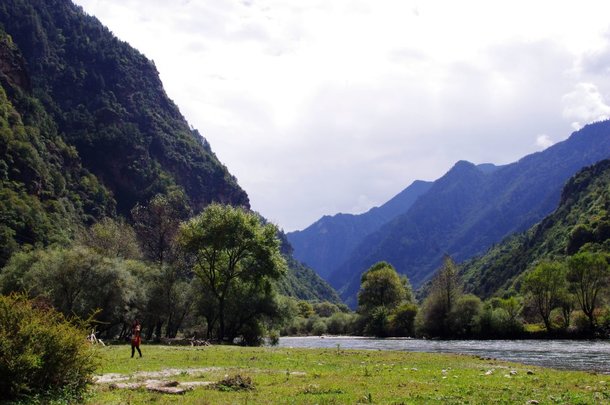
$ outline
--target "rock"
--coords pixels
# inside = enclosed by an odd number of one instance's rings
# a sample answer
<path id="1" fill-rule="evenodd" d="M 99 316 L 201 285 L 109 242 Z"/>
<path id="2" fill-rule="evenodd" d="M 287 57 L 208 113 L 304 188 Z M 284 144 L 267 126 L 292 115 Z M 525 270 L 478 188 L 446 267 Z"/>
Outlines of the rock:
<path id="1" fill-rule="evenodd" d="M 527 375 L 534 375 L 535 373 L 531 370 L 527 370 Z"/>
<path id="2" fill-rule="evenodd" d="M 492 375 L 493 373 L 493 369 L 492 371 L 491 369 L 487 371 L 483 374 L 486 375 Z"/>
<path id="3" fill-rule="evenodd" d="M 511 375 L 517 375 L 517 371 L 516 370 L 512 370 L 508 373 Z"/>
<path id="4" fill-rule="evenodd" d="M 187 387 L 182 388 L 180 387 L 176 387 L 154 386 L 146 386 L 147 390 L 153 392 L 157 392 L 161 393 L 170 394 L 181 395 L 192 389 L 193 388 Z"/>
<path id="5" fill-rule="evenodd" d="M 525 403 L 527 404 L 531 404 L 534 405 L 539 404 L 539 401 L 537 400 L 529 400 Z"/>

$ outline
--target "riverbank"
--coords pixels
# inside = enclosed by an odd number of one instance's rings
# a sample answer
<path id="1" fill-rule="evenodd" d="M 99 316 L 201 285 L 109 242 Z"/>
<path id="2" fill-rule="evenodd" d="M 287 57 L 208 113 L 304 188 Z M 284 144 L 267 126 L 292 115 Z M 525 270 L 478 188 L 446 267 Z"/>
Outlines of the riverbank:
<path id="1" fill-rule="evenodd" d="M 88 404 L 142 404 L 146 403 L 167 404 L 171 403 L 192 404 L 268 404 L 279 403 L 286 404 L 429 403 L 545 403 L 607 403 L 610 399 L 610 376 L 583 372 L 554 370 L 462 355 L 360 350 L 346 350 L 340 347 L 324 349 L 250 348 L 229 346 L 193 347 L 143 346 L 143 358 L 131 359 L 128 345 L 100 348 L 101 364 L 99 370 L 100 383 L 95 384 L 87 401 Z M 151 391 L 147 384 L 163 385 L 164 381 L 177 388 L 183 387 L 189 390 L 179 397 Z"/>

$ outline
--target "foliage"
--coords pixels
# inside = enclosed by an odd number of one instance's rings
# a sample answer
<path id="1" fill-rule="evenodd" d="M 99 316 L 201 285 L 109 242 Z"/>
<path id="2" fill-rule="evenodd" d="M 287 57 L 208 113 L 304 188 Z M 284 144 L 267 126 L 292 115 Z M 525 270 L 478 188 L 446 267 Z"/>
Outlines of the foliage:
<path id="1" fill-rule="evenodd" d="M 596 326 L 595 313 L 599 306 L 601 297 L 601 292 L 607 288 L 610 282 L 610 266 L 609 262 L 610 258 L 608 254 L 581 252 L 569 258 L 568 263 L 567 279 L 581 309 L 589 320 L 590 329 L 594 330 Z"/>
<path id="2" fill-rule="evenodd" d="M 79 240 L 81 244 L 93 250 L 100 255 L 119 258 L 137 260 L 142 257 L 137 238 L 133 228 L 123 219 L 104 218 L 93 225 L 81 234 Z"/>
<path id="3" fill-rule="evenodd" d="M 258 216 L 241 208 L 211 204 L 199 215 L 183 225 L 180 230 L 180 244 L 185 253 L 195 265 L 194 271 L 200 281 L 201 293 L 205 298 L 206 304 L 202 309 L 207 320 L 209 329 L 214 332 L 217 340 L 224 340 L 229 332 L 228 323 L 231 319 L 240 318 L 246 314 L 250 315 L 246 321 L 257 323 L 259 317 L 271 310 L 267 306 L 269 299 L 273 297 L 270 280 L 279 278 L 285 270 L 285 262 L 280 253 L 276 227 L 271 224 L 262 225 Z M 240 321 L 237 329 L 230 332 L 238 335 L 242 326 Z"/>
<path id="4" fill-rule="evenodd" d="M 543 320 L 546 330 L 550 332 L 553 329 L 550 317 L 552 309 L 557 305 L 558 301 L 566 287 L 565 274 L 565 266 L 557 262 L 541 262 L 531 271 L 525 275 L 522 286 L 523 292 L 529 294 L 533 301 L 536 309 L 539 315 Z"/>
<path id="5" fill-rule="evenodd" d="M 312 269 L 301 263 L 293 258 L 291 253 L 282 252 L 287 264 L 287 270 L 283 276 L 275 282 L 279 293 L 288 296 L 303 300 L 316 301 L 328 301 L 337 304 L 342 302 L 336 291 Z"/>
<path id="6" fill-rule="evenodd" d="M 393 266 L 386 262 L 380 262 L 374 265 L 361 276 L 361 287 L 358 296 L 359 311 L 364 312 L 368 312 L 378 307 L 394 308 L 407 298 L 406 290 L 401 279 Z"/>
<path id="7" fill-rule="evenodd" d="M 443 264 L 432 281 L 429 294 L 424 301 L 417 321 L 419 332 L 425 335 L 434 336 L 450 336 L 452 328 L 450 321 L 451 314 L 461 294 L 461 288 L 458 281 L 457 267 L 454 261 L 446 254 Z"/>
<path id="8" fill-rule="evenodd" d="M 10 256 L 22 245 L 65 243 L 72 237 L 81 224 L 89 222 L 104 215 L 111 215 L 114 211 L 114 201 L 105 188 L 82 165 L 75 150 L 64 142 L 59 136 L 53 122 L 39 102 L 18 85 L 18 80 L 5 75 L 0 70 L 0 219 L 0 267 L 4 265 Z M 21 56 L 6 34 L 0 30 L 0 66 L 15 66 L 19 69 L 25 69 Z"/>
<path id="9" fill-rule="evenodd" d="M 40 300 L 34 302 L 28 301 L 24 295 L 0 296 L 0 376 L 0 400 L 20 400 L 37 396 L 47 396 L 52 397 L 68 394 L 79 398 L 90 383 L 97 366 L 96 355 L 85 338 L 86 334 L 83 328 L 69 322 L 61 315 Z"/>
<path id="10" fill-rule="evenodd" d="M 170 264 L 175 260 L 175 254 L 174 250 L 177 233 L 181 222 L 187 220 L 191 215 L 191 211 L 188 204 L 187 198 L 181 190 L 173 190 L 166 195 L 162 194 L 155 195 L 146 205 L 137 204 L 130 212 L 134 220 L 134 226 L 147 258 L 153 261 L 159 266 Z"/>
<path id="11" fill-rule="evenodd" d="M 94 315 L 100 329 L 109 333 L 128 321 L 143 306 L 146 292 L 143 288 L 138 288 L 136 275 L 146 272 L 144 265 L 135 261 L 104 257 L 87 248 L 75 247 L 68 249 L 63 248 L 32 251 L 15 255 L 9 262 L 0 276 L 0 290 L 5 294 L 15 291 L 27 293 L 31 297 L 44 297 L 59 311 L 66 316 L 77 316 L 85 320 Z"/>
<path id="12" fill-rule="evenodd" d="M 416 304 L 407 302 L 400 305 L 393 310 L 389 318 L 391 334 L 393 336 L 414 336 L 415 332 L 415 319 L 418 312 L 418 308 Z"/>
<path id="13" fill-rule="evenodd" d="M 86 15 L 80 7 L 67 0 L 5 0 L 0 7 L 0 23 L 21 50 L 26 61 L 33 91 L 43 103 L 67 143 L 74 145 L 85 166 L 99 178 L 114 194 L 119 212 L 126 216 L 136 203 L 147 201 L 157 193 L 164 193 L 177 186 L 184 190 L 194 209 L 200 209 L 212 201 L 248 205 L 247 194 L 237 185 L 237 181 L 219 161 L 204 138 L 196 131 L 191 129 L 175 105 L 166 95 L 154 64 L 126 43 L 119 40 L 94 17 Z"/>
<path id="14" fill-rule="evenodd" d="M 544 260 L 561 260 L 581 249 L 588 251 L 610 251 L 610 236 L 608 232 L 610 200 L 610 160 L 605 160 L 583 169 L 569 180 L 564 187 L 558 208 L 539 223 L 524 233 L 513 236 L 492 248 L 484 255 L 462 265 L 461 272 L 466 290 L 486 299 L 496 293 L 500 295 L 512 287 L 519 289 L 520 276 L 530 268 L 531 264 Z"/>
<path id="15" fill-rule="evenodd" d="M 386 262 L 378 262 L 361 275 L 361 287 L 358 294 L 359 312 L 364 319 L 364 334 L 384 337 L 395 333 L 412 332 L 412 319 L 408 319 L 413 315 L 411 305 L 412 295 L 408 278 L 399 276 L 393 266 Z"/>
<path id="16" fill-rule="evenodd" d="M 476 296 L 469 293 L 458 298 L 449 315 L 449 322 L 452 337 L 472 337 L 479 336 L 481 332 L 480 327 L 480 318 L 483 307 L 483 302 Z"/>

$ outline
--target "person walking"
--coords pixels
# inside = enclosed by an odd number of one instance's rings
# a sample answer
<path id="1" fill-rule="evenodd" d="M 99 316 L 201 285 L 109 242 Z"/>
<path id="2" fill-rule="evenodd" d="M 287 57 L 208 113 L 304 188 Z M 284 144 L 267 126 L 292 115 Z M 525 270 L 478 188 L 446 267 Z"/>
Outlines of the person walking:
<path id="1" fill-rule="evenodd" d="M 132 326 L 131 345 L 131 358 L 133 358 L 135 353 L 136 348 L 138 352 L 140 357 L 142 357 L 142 354 L 140 349 L 141 337 L 141 327 L 140 322 L 136 319 L 133 324 Z"/>

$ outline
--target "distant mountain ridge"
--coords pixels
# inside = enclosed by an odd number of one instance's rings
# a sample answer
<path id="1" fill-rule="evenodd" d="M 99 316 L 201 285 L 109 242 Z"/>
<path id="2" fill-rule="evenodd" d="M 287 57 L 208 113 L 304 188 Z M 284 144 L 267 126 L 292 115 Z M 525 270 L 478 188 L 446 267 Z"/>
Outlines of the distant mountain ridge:
<path id="1" fill-rule="evenodd" d="M 540 260 L 562 260 L 567 256 L 575 253 L 586 244 L 594 244 L 605 251 L 610 251 L 610 160 L 604 160 L 594 165 L 587 167 L 579 172 L 567 182 L 563 189 L 559 206 L 555 211 L 525 232 L 511 236 L 491 248 L 483 255 L 472 259 L 462 264 L 460 272 L 466 290 L 484 298 L 499 294 L 517 286 L 519 277 Z M 589 248 L 596 249 L 594 245 Z"/>
<path id="2" fill-rule="evenodd" d="M 328 279 L 333 286 L 338 289 L 346 303 L 354 305 L 361 273 L 373 264 L 382 260 L 388 261 L 401 273 L 407 275 L 416 288 L 428 279 L 440 265 L 443 255 L 448 254 L 460 262 L 481 253 L 510 234 L 523 231 L 550 213 L 558 204 L 563 184 L 580 169 L 610 156 L 610 122 L 606 121 L 588 125 L 565 140 L 543 151 L 526 156 L 517 162 L 490 170 L 482 169 L 467 161 L 460 161 L 446 174 L 435 182 L 427 192 L 419 197 L 410 209 L 365 238 L 354 250 L 354 254 L 339 267 Z"/>
<path id="3" fill-rule="evenodd" d="M 407 211 L 419 196 L 428 191 L 432 183 L 418 180 L 381 206 L 373 208 L 365 213 L 357 215 L 351 214 L 337 214 L 333 216 L 325 216 L 302 231 L 291 232 L 287 234 L 288 239 L 294 248 L 294 257 L 312 267 L 324 278 L 329 277 L 343 262 L 349 258 L 353 251 L 367 235 L 377 230 L 383 225 L 397 216 Z"/>

